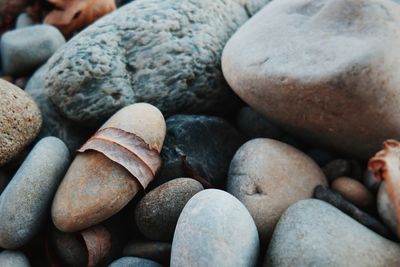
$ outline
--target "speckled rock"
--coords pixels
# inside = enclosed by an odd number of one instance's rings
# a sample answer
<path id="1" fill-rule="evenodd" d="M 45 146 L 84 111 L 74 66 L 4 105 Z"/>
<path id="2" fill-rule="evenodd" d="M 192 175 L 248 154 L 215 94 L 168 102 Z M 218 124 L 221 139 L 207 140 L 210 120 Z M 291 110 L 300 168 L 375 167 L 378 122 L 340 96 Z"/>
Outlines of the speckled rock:
<path id="1" fill-rule="evenodd" d="M 146 259 L 139 258 L 135 257 L 124 257 L 122 258 L 121 258 L 112 262 L 109 266 L 110 267 L 161 267 L 163 266 L 153 261 Z"/>
<path id="2" fill-rule="evenodd" d="M 167 133 L 165 143 L 162 151 L 163 165 L 157 178 L 155 183 L 159 184 L 177 177 L 186 177 L 192 174 L 185 171 L 182 157 L 186 155 L 186 160 L 198 175 L 204 178 L 214 186 L 221 187 L 225 184 L 230 161 L 236 151 L 246 139 L 234 128 L 222 118 L 212 116 L 194 115 L 175 115 L 167 119 Z"/>
<path id="3" fill-rule="evenodd" d="M 222 58 L 222 64 L 224 75 L 233 90 L 248 104 L 285 129 L 311 142 L 352 155 L 358 158 L 367 159 L 379 150 L 383 141 L 400 135 L 400 93 L 400 85 L 397 80 L 397 74 L 400 68 L 399 54 L 395 52 L 400 43 L 400 6 L 392 1 L 386 0 L 335 1 L 327 0 L 318 1 L 308 0 L 294 1 L 293 0 L 273 1 L 258 13 L 239 29 L 226 45 Z"/>
<path id="4" fill-rule="evenodd" d="M 10 83 L 0 78 L 0 161 L 0 166 L 3 165 L 21 152 L 28 144 L 32 142 L 35 137 L 39 133 L 42 122 L 41 114 L 39 109 L 33 100 L 22 90 Z"/>
<path id="5" fill-rule="evenodd" d="M 377 207 L 380 217 L 385 224 L 391 231 L 393 233 L 397 235 L 397 220 L 394 206 L 391 202 L 384 182 L 382 182 L 379 189 L 377 197 Z"/>
<path id="6" fill-rule="evenodd" d="M 30 267 L 30 264 L 28 259 L 22 252 L 9 250 L 6 250 L 0 253 L 0 266 L 5 267 Z"/>
<path id="7" fill-rule="evenodd" d="M 270 139 L 263 139 L 254 139 L 244 144 L 236 153 L 230 165 L 227 187 L 227 191 L 239 199 L 246 206 L 256 223 L 261 240 L 266 244 L 272 233 L 274 228 L 282 213 L 292 204 L 302 199 L 312 198 L 314 189 L 318 185 L 323 185 L 327 184 L 325 177 L 318 165 L 302 152 L 288 145 L 278 141 Z"/>
<path id="8" fill-rule="evenodd" d="M 331 188 L 342 195 L 346 199 L 355 205 L 361 208 L 367 209 L 371 209 L 374 203 L 374 199 L 372 195 L 364 185 L 358 181 L 354 179 L 347 177 L 340 177 L 332 181 Z"/>
<path id="9" fill-rule="evenodd" d="M 146 194 L 137 205 L 135 209 L 135 221 L 141 233 L 146 237 L 152 240 L 163 241 L 172 241 L 175 229 L 179 216 L 189 199 L 202 190 L 203 190 L 203 186 L 198 181 L 188 178 L 178 178 L 165 183 Z"/>
<path id="10" fill-rule="evenodd" d="M 54 137 L 47 137 L 38 142 L 29 154 L 2 194 L 0 200 L 0 247 L 7 248 L 16 248 L 24 245 L 29 242 L 32 238 L 37 233 L 49 212 L 52 199 L 63 176 L 69 164 L 69 151 L 62 141 Z"/>
<path id="11" fill-rule="evenodd" d="M 364 267 L 395 267 L 400 265 L 400 248 L 399 244 L 390 241 L 371 231 L 332 206 L 324 202 L 317 200 L 311 199 L 300 201 L 288 208 L 282 216 L 277 225 L 268 250 L 264 266 L 285 267 L 294 266 L 317 266 L 332 267 L 341 266 Z"/>
<path id="12" fill-rule="evenodd" d="M 257 229 L 251 216 L 243 204 L 234 197 L 224 191 L 213 189 L 208 189 L 200 192 L 190 199 L 180 216 L 178 222 L 175 232 L 172 246 L 171 259 L 171 267 L 202 266 L 217 267 L 229 267 L 227 266 L 248 267 L 255 266 L 258 260 L 259 246 L 259 241 Z"/>
<path id="13" fill-rule="evenodd" d="M 133 240 L 126 245 L 123 250 L 123 256 L 129 256 L 142 258 L 149 259 L 164 265 L 168 266 L 170 262 L 171 248 L 171 244 L 169 243 L 155 241 L 143 240 Z"/>
<path id="14" fill-rule="evenodd" d="M 7 32 L 3 34 L 0 41 L 2 60 L 2 66 L 4 73 L 16 76 L 26 74 L 34 70 L 52 56 L 55 51 L 65 43 L 65 39 L 58 29 L 50 25 L 46 25 L 39 25 L 26 27 Z"/>
<path id="15" fill-rule="evenodd" d="M 77 125 L 77 123 L 67 119 L 60 114 L 56 107 L 51 101 L 45 91 L 44 79 L 45 69 L 45 65 L 37 70 L 27 83 L 25 90 L 36 102 L 40 109 L 43 116 L 43 124 L 39 135 L 40 137 L 53 136 L 57 137 L 64 141 L 71 152 L 76 150 L 86 141 L 95 130 L 83 125 Z"/>
<path id="16" fill-rule="evenodd" d="M 53 102 L 68 118 L 82 122 L 103 121 L 123 106 L 138 102 L 147 102 L 156 106 L 167 116 L 181 112 L 208 112 L 212 111 L 227 112 L 237 99 L 225 82 L 220 67 L 220 59 L 223 47 L 229 38 L 251 15 L 270 0 L 249 1 L 237 0 L 230 1 L 224 0 L 137 0 L 120 8 L 116 12 L 104 17 L 80 33 L 55 55 L 51 59 L 48 66 L 46 87 Z"/>

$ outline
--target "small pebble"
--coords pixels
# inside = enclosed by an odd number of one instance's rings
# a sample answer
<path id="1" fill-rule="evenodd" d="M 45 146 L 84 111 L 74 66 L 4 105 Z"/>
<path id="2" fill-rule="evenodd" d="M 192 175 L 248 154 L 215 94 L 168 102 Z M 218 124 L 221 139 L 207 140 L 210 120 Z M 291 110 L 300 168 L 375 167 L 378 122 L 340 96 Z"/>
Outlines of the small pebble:
<path id="1" fill-rule="evenodd" d="M 315 162 L 317 162 L 319 166 L 323 166 L 334 159 L 334 157 L 332 154 L 325 150 L 319 149 L 312 149 L 307 152 L 307 155 L 312 158 Z"/>
<path id="2" fill-rule="evenodd" d="M 28 259 L 22 252 L 11 250 L 6 250 L 0 253 L 0 266 L 3 267 L 29 267 L 31 266 Z"/>
<path id="3" fill-rule="evenodd" d="M 153 241 L 145 240 L 133 240 L 126 245 L 123 250 L 123 256 L 130 256 L 142 258 L 149 259 L 164 265 L 168 266 L 170 262 L 171 248 L 171 244 L 169 243 Z"/>
<path id="4" fill-rule="evenodd" d="M 348 161 L 344 159 L 336 159 L 332 161 L 331 161 L 325 165 L 322 169 L 325 175 L 329 182 L 331 182 L 335 179 L 339 177 L 346 176 L 350 176 L 351 174 L 351 163 Z"/>
<path id="5" fill-rule="evenodd" d="M 331 188 L 339 193 L 346 199 L 355 205 L 361 208 L 369 210 L 371 209 L 374 203 L 374 199 L 372 195 L 364 185 L 360 182 L 354 179 L 346 177 L 340 177 L 332 181 Z"/>
<path id="6" fill-rule="evenodd" d="M 16 29 L 18 29 L 31 26 L 35 24 L 34 20 L 26 13 L 22 13 L 17 17 L 16 24 Z"/>
<path id="7" fill-rule="evenodd" d="M 108 267 L 161 267 L 163 266 L 153 261 L 146 259 L 134 257 L 124 257 L 122 258 L 121 258 L 112 262 Z"/>

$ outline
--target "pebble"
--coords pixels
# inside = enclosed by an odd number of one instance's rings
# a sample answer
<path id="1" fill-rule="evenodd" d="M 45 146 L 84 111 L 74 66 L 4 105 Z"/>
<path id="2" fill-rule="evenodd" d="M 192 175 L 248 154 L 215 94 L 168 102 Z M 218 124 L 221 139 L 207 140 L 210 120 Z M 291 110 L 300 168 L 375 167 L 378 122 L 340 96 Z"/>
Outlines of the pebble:
<path id="1" fill-rule="evenodd" d="M 248 18 L 270 0 L 234 1 L 216 0 L 188 1 L 164 0 L 147 0 L 145 1 L 134 1 L 120 8 L 108 16 L 103 17 L 80 33 L 51 58 L 46 73 L 46 88 L 49 92 L 51 100 L 67 118 L 82 122 L 96 122 L 103 121 L 119 109 L 129 104 L 139 102 L 147 102 L 159 108 L 166 117 L 178 113 L 200 113 L 209 112 L 228 113 L 239 101 L 224 80 L 220 66 L 220 61 L 223 48 L 229 38 Z"/>
<path id="2" fill-rule="evenodd" d="M 169 243 L 153 241 L 145 240 L 133 240 L 126 245 L 123 250 L 123 256 L 129 256 L 143 258 L 155 261 L 163 265 L 168 266 L 170 262 L 171 248 L 171 244 Z"/>
<path id="3" fill-rule="evenodd" d="M 155 182 L 159 184 L 177 177 L 185 177 L 189 176 L 194 178 L 192 174 L 185 170 L 182 157 L 186 155 L 186 160 L 198 175 L 207 180 L 212 186 L 219 187 L 224 187 L 230 162 L 235 152 L 246 139 L 224 119 L 215 116 L 193 115 L 175 115 L 167 119 L 167 133 L 165 143 L 162 151 L 163 165 Z"/>
<path id="4" fill-rule="evenodd" d="M 2 65 L 4 73 L 14 76 L 18 76 L 29 73 L 33 71 L 51 57 L 53 53 L 65 43 L 65 39 L 58 29 L 50 25 L 46 25 L 41 25 L 31 26 L 9 31 L 2 35 L 0 43 L 1 54 L 2 56 Z"/>
<path id="5" fill-rule="evenodd" d="M 329 182 L 333 182 L 336 178 L 346 176 L 351 176 L 351 164 L 348 160 L 342 159 L 336 159 L 332 161 L 331 161 L 325 165 L 322 169 L 325 175 Z"/>
<path id="6" fill-rule="evenodd" d="M 66 233 L 58 231 L 54 229 L 51 235 L 51 248 L 53 249 L 56 256 L 63 264 L 63 266 L 70 267 L 86 267 L 88 258 L 88 251 L 84 241 L 79 233 Z"/>
<path id="7" fill-rule="evenodd" d="M 222 59 L 222 69 L 227 82 L 242 100 L 284 129 L 316 145 L 321 145 L 361 159 L 367 159 L 380 149 L 383 140 L 400 135 L 399 102 L 400 97 L 397 93 L 400 89 L 395 73 L 399 66 L 397 56 L 393 49 L 400 41 L 396 37 L 400 32 L 400 5 L 388 0 L 335 1 L 325 0 L 320 1 L 308 0 L 300 1 L 284 0 L 273 1 L 254 16 L 233 35 L 224 48 Z"/>
<path id="8" fill-rule="evenodd" d="M 62 141 L 54 137 L 48 137 L 42 139 L 36 144 L 1 195 L 0 202 L 0 247 L 7 248 L 18 248 L 28 243 L 39 231 L 48 214 L 53 196 L 69 164 L 69 151 Z"/>
<path id="9" fill-rule="evenodd" d="M 312 149 L 306 152 L 307 155 L 316 162 L 319 166 L 323 166 L 335 158 L 334 157 L 332 154 L 325 150 L 319 149 Z"/>
<path id="10" fill-rule="evenodd" d="M 302 152 L 286 144 L 275 140 L 258 138 L 247 142 L 237 151 L 231 163 L 229 171 L 227 186 L 227 191 L 239 199 L 246 206 L 253 218 L 257 226 L 260 237 L 263 243 L 267 243 L 280 216 L 290 205 L 302 199 L 312 198 L 314 189 L 318 185 L 327 185 L 326 180 L 318 165 Z"/>
<path id="11" fill-rule="evenodd" d="M 149 239 L 159 241 L 172 241 L 175 229 L 179 216 L 189 199 L 205 188 L 197 181 L 189 178 L 178 178 L 165 183 L 146 194 L 137 205 L 135 209 L 135 222 L 142 234 Z"/>
<path id="12" fill-rule="evenodd" d="M 396 243 L 390 241 L 371 231 L 340 211 L 334 207 L 322 201 L 313 199 L 299 201 L 287 209 L 280 219 L 269 246 L 264 266 L 284 267 L 289 266 L 321 266 L 328 267 L 341 266 L 364 267 L 395 267 L 400 265 L 400 246 Z"/>
<path id="13" fill-rule="evenodd" d="M 146 259 L 139 258 L 135 257 L 124 257 L 122 258 L 121 258 L 112 262 L 109 266 L 110 267 L 161 267 L 163 266 L 153 261 Z"/>
<path id="14" fill-rule="evenodd" d="M 346 199 L 353 204 L 363 209 L 371 210 L 374 204 L 374 199 L 372 195 L 364 185 L 360 182 L 354 179 L 347 177 L 340 177 L 332 181 L 331 188 L 342 195 Z"/>
<path id="15" fill-rule="evenodd" d="M 171 267 L 188 266 L 218 266 L 222 267 L 227 266 L 248 267 L 255 266 L 258 260 L 259 248 L 259 240 L 256 226 L 251 216 L 243 204 L 234 197 L 226 192 L 215 189 L 208 189 L 200 192 L 190 199 L 180 216 L 176 228 L 172 245 L 171 260 Z"/>
<path id="16" fill-rule="evenodd" d="M 26 12 L 22 13 L 17 17 L 16 24 L 16 29 L 24 28 L 27 27 L 31 26 L 35 24 L 34 20 L 26 13 L 24 13 Z"/>
<path id="17" fill-rule="evenodd" d="M 5 267 L 29 267 L 31 266 L 28 259 L 22 252 L 11 250 L 5 250 L 0 253 L 0 266 Z"/>
<path id="18" fill-rule="evenodd" d="M 397 219 L 394 206 L 390 200 L 389 197 L 388 193 L 386 189 L 386 186 L 384 182 L 382 182 L 379 189 L 377 196 L 377 209 L 380 217 L 385 224 L 391 231 L 393 234 L 398 235 L 397 232 Z M 399 235 L 398 238 L 400 238 Z"/>
<path id="19" fill-rule="evenodd" d="M 0 161 L 0 166 L 11 160 L 24 150 L 25 147 L 32 142 L 39 132 L 42 122 L 41 112 L 35 102 L 22 90 L 10 83 L 0 79 Z"/>

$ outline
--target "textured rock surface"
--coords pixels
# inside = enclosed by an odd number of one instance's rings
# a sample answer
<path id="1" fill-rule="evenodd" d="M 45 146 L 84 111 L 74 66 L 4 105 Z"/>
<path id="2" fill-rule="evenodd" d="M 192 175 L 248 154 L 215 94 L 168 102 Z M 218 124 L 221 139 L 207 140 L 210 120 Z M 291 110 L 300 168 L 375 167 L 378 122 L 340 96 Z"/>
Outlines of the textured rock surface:
<path id="1" fill-rule="evenodd" d="M 22 252 L 9 250 L 6 250 L 0 253 L 0 266 L 9 267 L 30 267 L 30 265 L 29 261 L 25 255 Z"/>
<path id="2" fill-rule="evenodd" d="M 122 258 L 121 258 L 112 262 L 109 266 L 110 267 L 161 267 L 163 266 L 153 261 L 146 259 L 139 258 L 133 257 L 124 257 Z"/>
<path id="3" fill-rule="evenodd" d="M 261 139 L 252 140 L 244 144 L 236 153 L 230 165 L 227 187 L 227 191 L 239 199 L 246 206 L 253 218 L 257 226 L 261 241 L 267 242 L 281 214 L 292 204 L 302 199 L 310 198 L 313 196 L 314 188 L 318 185 L 325 185 L 327 182 L 321 170 L 308 156 L 296 149 L 288 145 L 272 139 Z"/>
<path id="4" fill-rule="evenodd" d="M 0 79 L 0 161 L 0 166 L 2 165 L 20 153 L 36 136 L 39 133 L 42 122 L 41 114 L 39 109 L 33 100 L 23 91 L 12 84 Z"/>
<path id="5" fill-rule="evenodd" d="M 219 267 L 238 266 L 248 267 L 255 266 L 258 260 L 259 246 L 259 240 L 257 230 L 253 220 L 245 207 L 235 198 L 231 195 L 221 190 L 210 189 L 204 190 L 197 194 L 188 202 L 180 216 L 177 225 L 172 246 L 171 259 L 171 267 L 188 266 L 202 266 Z"/>
<path id="6" fill-rule="evenodd" d="M 203 186 L 196 180 L 188 178 L 178 178 L 165 183 L 146 194 L 139 202 L 135 209 L 135 218 L 136 224 L 143 235 L 151 240 L 164 241 L 172 241 L 175 229 L 179 216 L 189 199 L 202 190 L 203 190 Z"/>
<path id="7" fill-rule="evenodd" d="M 281 217 L 272 238 L 267 254 L 266 260 L 264 266 L 284 267 L 295 266 L 322 266 L 326 267 L 341 266 L 364 267 L 394 267 L 400 265 L 400 246 L 396 243 L 390 241 L 369 230 L 329 204 L 318 200 L 302 200 L 291 206 Z"/>
<path id="8" fill-rule="evenodd" d="M 166 116 L 180 112 L 193 112 L 221 110 L 226 112 L 236 99 L 225 82 L 220 69 L 220 57 L 225 43 L 238 27 L 246 21 L 251 14 L 266 4 L 269 0 L 244 1 L 240 0 L 229 1 L 225 0 L 137 0 L 124 6 L 90 26 L 72 40 L 49 61 L 46 85 L 52 100 L 68 118 L 80 121 L 102 121 L 122 107 L 135 102 L 148 102 L 158 107 Z"/>
<path id="9" fill-rule="evenodd" d="M 394 206 L 390 200 L 389 197 L 388 193 L 386 189 L 385 183 L 383 182 L 380 186 L 377 197 L 377 207 L 380 217 L 388 228 L 393 232 L 391 233 L 397 234 L 397 220 Z"/>
<path id="10" fill-rule="evenodd" d="M 124 247 L 123 252 L 123 256 L 129 256 L 149 259 L 157 262 L 166 266 L 168 266 L 170 262 L 171 247 L 170 243 L 152 241 L 144 240 L 135 240 L 130 242 Z"/>
<path id="11" fill-rule="evenodd" d="M 49 212 L 52 199 L 63 176 L 69 165 L 69 151 L 62 141 L 54 137 L 48 137 L 39 141 L 32 150 L 6 188 L 0 198 L 0 247 L 9 248 L 17 248 L 29 242 L 33 237 L 37 233 Z"/>
<path id="12" fill-rule="evenodd" d="M 222 65 L 225 78 L 234 90 L 244 101 L 284 128 L 306 139 L 353 155 L 360 158 L 367 158 L 377 151 L 384 140 L 398 136 L 400 132 L 399 79 L 397 74 L 400 68 L 399 55 L 395 52 L 400 43 L 399 33 L 400 13 L 400 6 L 392 1 L 384 0 L 336 1 L 284 0 L 273 1 L 238 30 L 226 45 L 222 58 Z"/>

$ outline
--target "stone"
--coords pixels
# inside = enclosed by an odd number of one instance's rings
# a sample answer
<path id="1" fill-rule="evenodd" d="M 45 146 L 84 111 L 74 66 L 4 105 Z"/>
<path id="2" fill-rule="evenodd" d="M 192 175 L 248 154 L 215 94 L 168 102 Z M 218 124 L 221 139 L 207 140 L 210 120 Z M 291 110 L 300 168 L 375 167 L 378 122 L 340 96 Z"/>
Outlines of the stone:
<path id="1" fill-rule="evenodd" d="M 112 160 L 104 154 L 93 150 L 78 153 L 72 162 L 63 180 L 58 189 L 53 201 L 52 208 L 52 217 L 54 225 L 60 230 L 64 232 L 75 232 L 99 223 L 109 218 L 118 212 L 130 202 L 133 198 L 143 187 L 138 181 L 143 177 L 134 177 L 126 168 Z M 155 107 L 146 103 L 138 103 L 126 107 L 117 112 L 104 123 L 100 130 L 107 128 L 116 128 L 135 135 L 144 141 L 150 149 L 159 153 L 163 145 L 166 129 L 164 118 L 160 111 Z M 138 158 L 134 162 L 143 162 Z"/>
<path id="2" fill-rule="evenodd" d="M 183 156 L 197 174 L 205 179 L 215 187 L 222 187 L 225 185 L 229 164 L 235 152 L 245 140 L 243 136 L 225 120 L 221 118 L 213 116 L 195 115 L 175 115 L 168 118 L 166 122 L 167 126 L 167 133 L 164 147 L 162 151 L 163 165 L 155 182 L 159 184 L 177 177 L 193 177 L 184 167 Z"/>
<path id="3" fill-rule="evenodd" d="M 146 259 L 139 258 L 135 257 L 124 257 L 122 258 L 121 258 L 112 262 L 109 266 L 110 267 L 161 267 L 163 266 L 153 261 Z"/>
<path id="4" fill-rule="evenodd" d="M 332 161 L 331 161 L 325 165 L 322 169 L 325 175 L 329 182 L 333 182 L 336 178 L 344 176 L 351 176 L 351 165 L 349 161 L 344 159 L 336 159 Z"/>
<path id="5" fill-rule="evenodd" d="M 54 137 L 48 137 L 42 139 L 36 144 L 1 195 L 0 200 L 0 247 L 7 248 L 17 248 L 26 244 L 37 234 L 45 220 L 50 210 L 51 202 L 59 184 L 69 165 L 69 151 L 62 141 Z"/>
<path id="6" fill-rule="evenodd" d="M 382 182 L 382 181 L 375 178 L 373 173 L 368 170 L 365 170 L 363 178 L 363 182 L 364 184 L 370 191 L 374 193 L 374 194 L 378 192 L 379 189 Z"/>
<path id="7" fill-rule="evenodd" d="M 39 134 L 40 137 L 53 136 L 57 137 L 64 141 L 70 151 L 76 151 L 90 136 L 94 131 L 94 130 L 83 125 L 79 125 L 75 122 L 69 120 L 62 116 L 50 99 L 45 91 L 44 79 L 45 67 L 43 66 L 37 70 L 27 83 L 25 90 L 35 101 L 39 107 L 43 116 L 43 122 L 41 130 Z"/>
<path id="8" fill-rule="evenodd" d="M 231 195 L 224 191 L 215 189 L 208 189 L 200 192 L 190 199 L 180 216 L 176 228 L 172 245 L 171 258 L 171 267 L 190 266 L 194 267 L 201 266 L 217 266 L 222 267 L 229 266 L 246 267 L 256 266 L 259 252 L 259 240 L 256 226 L 251 216 L 243 204 Z"/>
<path id="9" fill-rule="evenodd" d="M 10 83 L 0 79 L 0 161 L 0 166 L 11 160 L 24 150 L 24 148 L 32 142 L 39 132 L 42 122 L 41 112 L 35 102 L 22 90 Z"/>
<path id="10" fill-rule="evenodd" d="M 103 17 L 80 33 L 50 59 L 46 73 L 46 87 L 53 102 L 67 118 L 84 123 L 94 123 L 103 121 L 122 107 L 135 102 L 147 102 L 159 108 L 166 117 L 178 113 L 198 113 L 211 112 L 228 113 L 239 101 L 226 84 L 220 66 L 221 53 L 225 44 L 231 35 L 255 12 L 270 0 L 235 0 L 231 1 L 221 0 L 137 0 L 120 8 L 108 16 Z"/>
<path id="11" fill-rule="evenodd" d="M 175 229 L 179 216 L 189 199 L 205 188 L 196 180 L 188 178 L 177 178 L 165 183 L 149 192 L 143 197 L 137 205 L 134 212 L 136 225 L 137 225 L 141 233 L 148 239 L 167 242 L 173 239 Z"/>
<path id="12" fill-rule="evenodd" d="M 310 142 L 362 159 L 367 159 L 379 150 L 383 141 L 398 136 L 400 132 L 399 84 L 396 77 L 400 67 L 399 60 L 394 48 L 400 44 L 399 32 L 400 6 L 392 1 L 384 0 L 336 1 L 324 0 L 320 1 L 306 0 L 296 1 L 273 1 L 253 17 L 235 33 L 224 48 L 222 59 L 222 68 L 225 77 L 232 88 L 245 102 L 284 129 Z"/>
<path id="13" fill-rule="evenodd" d="M 262 115 L 250 107 L 247 106 L 240 109 L 238 113 L 236 118 L 236 122 L 240 131 L 246 135 L 249 139 L 260 138 L 265 138 L 278 139 L 282 137 L 282 133 L 279 128 L 274 125 Z"/>
<path id="14" fill-rule="evenodd" d="M 273 230 L 281 215 L 290 205 L 302 199 L 310 198 L 313 196 L 314 188 L 318 185 L 326 185 L 327 181 L 318 165 L 302 152 L 288 145 L 278 141 L 270 139 L 259 138 L 247 142 L 237 151 L 230 165 L 227 186 L 227 191 L 236 197 L 246 206 L 253 218 L 257 226 L 260 238 L 264 244 L 268 242 Z"/>
<path id="15" fill-rule="evenodd" d="M 389 197 L 386 187 L 384 182 L 382 182 L 379 188 L 379 190 L 377 196 L 377 209 L 380 217 L 385 224 L 391 231 L 393 234 L 397 235 L 397 219 L 394 206 L 390 200 Z"/>
<path id="16" fill-rule="evenodd" d="M 19 15 L 17 18 L 15 27 L 18 29 L 27 27 L 31 26 L 35 24 L 34 20 L 26 13 L 25 12 L 20 14 Z"/>
<path id="17" fill-rule="evenodd" d="M 20 76 L 24 74 L 28 74 L 33 71 L 51 57 L 55 51 L 65 43 L 65 39 L 58 29 L 50 25 L 41 24 L 43 25 L 39 25 L 31 26 L 9 31 L 2 35 L 0 43 L 0 46 L 2 58 L 2 66 L 4 73 L 14 76 Z"/>
<path id="18" fill-rule="evenodd" d="M 312 149 L 306 152 L 307 155 L 316 162 L 319 166 L 323 166 L 334 159 L 334 156 L 329 152 L 325 150 L 319 149 Z"/>
<path id="19" fill-rule="evenodd" d="M 168 266 L 170 262 L 171 248 L 171 244 L 169 243 L 155 241 L 143 240 L 133 240 L 126 245 L 123 250 L 123 255 L 126 256 L 136 257 L 143 258 L 155 261 L 165 266 Z"/>
<path id="20" fill-rule="evenodd" d="M 334 207 L 320 200 L 309 199 L 299 201 L 287 209 L 280 219 L 269 246 L 264 266 L 284 267 L 289 266 L 322 266 L 326 267 L 341 266 L 364 267 L 392 267 L 399 266 L 400 262 L 400 246 L 396 243 L 384 238 L 358 223 Z"/>
<path id="21" fill-rule="evenodd" d="M 363 209 L 370 210 L 372 209 L 374 203 L 374 199 L 372 195 L 364 185 L 360 182 L 354 179 L 347 177 L 339 177 L 332 182 L 331 187 L 334 190 L 344 197 L 346 199 L 355 205 Z"/>
<path id="22" fill-rule="evenodd" d="M 0 266 L 9 267 L 29 267 L 31 266 L 28 259 L 22 252 L 10 250 L 6 250 L 0 253 Z"/>

